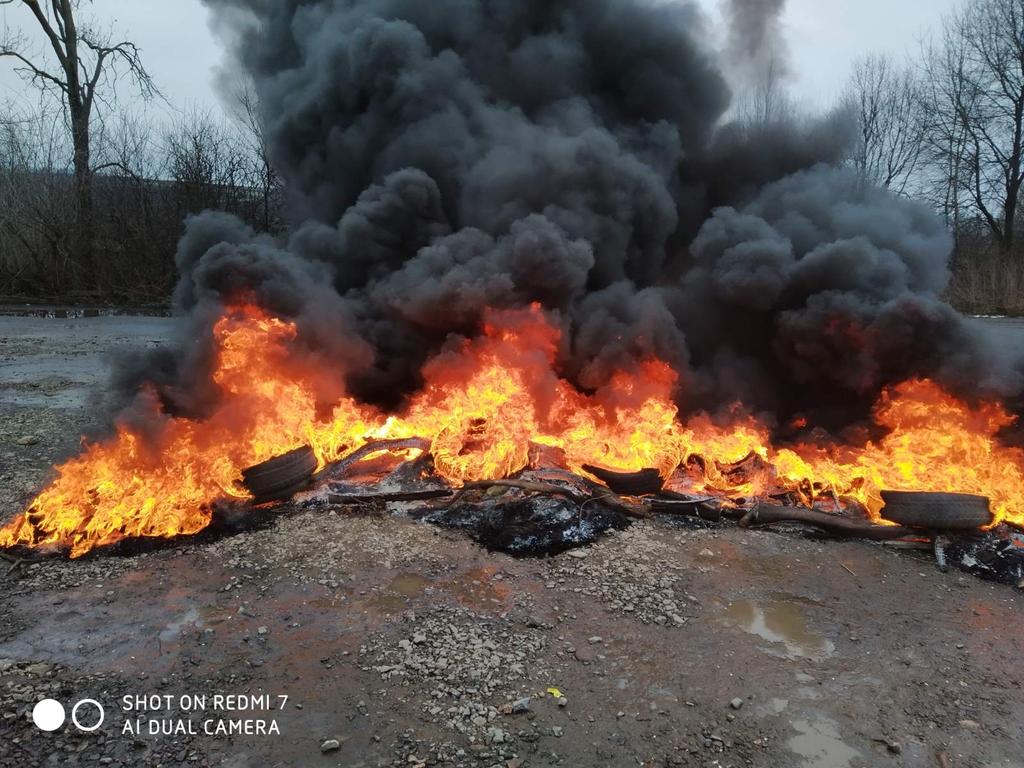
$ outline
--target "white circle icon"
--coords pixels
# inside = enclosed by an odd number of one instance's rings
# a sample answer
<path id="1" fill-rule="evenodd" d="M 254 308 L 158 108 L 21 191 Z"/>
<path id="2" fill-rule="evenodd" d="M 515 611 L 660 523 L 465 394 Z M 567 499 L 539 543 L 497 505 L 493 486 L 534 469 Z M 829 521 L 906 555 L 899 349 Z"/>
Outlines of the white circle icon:
<path id="1" fill-rule="evenodd" d="M 40 730 L 50 732 L 55 731 L 63 725 L 66 717 L 64 707 L 59 701 L 52 699 L 43 699 L 34 706 L 32 713 L 32 719 L 34 723 Z"/>
<path id="2" fill-rule="evenodd" d="M 105 715 L 104 709 L 100 703 L 93 699 L 82 699 L 73 706 L 71 717 L 74 724 L 81 732 L 91 732 L 96 730 L 102 725 Z M 78 709 L 85 704 L 90 704 L 94 706 L 98 712 L 98 719 L 96 723 L 90 726 L 86 726 L 81 724 L 78 718 Z M 61 711 L 63 716 L 63 708 Z"/>

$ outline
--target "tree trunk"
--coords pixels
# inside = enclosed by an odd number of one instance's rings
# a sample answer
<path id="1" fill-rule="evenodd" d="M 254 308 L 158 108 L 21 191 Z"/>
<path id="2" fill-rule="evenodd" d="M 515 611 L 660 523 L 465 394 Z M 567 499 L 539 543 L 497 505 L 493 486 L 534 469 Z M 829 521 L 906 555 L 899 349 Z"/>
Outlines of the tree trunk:
<path id="1" fill-rule="evenodd" d="M 72 248 L 80 286 L 100 290 L 100 282 L 95 255 L 95 238 L 92 173 L 91 168 L 89 127 L 87 115 L 77 115 L 72 113 L 72 126 L 75 203 L 76 201 L 74 241 Z"/>

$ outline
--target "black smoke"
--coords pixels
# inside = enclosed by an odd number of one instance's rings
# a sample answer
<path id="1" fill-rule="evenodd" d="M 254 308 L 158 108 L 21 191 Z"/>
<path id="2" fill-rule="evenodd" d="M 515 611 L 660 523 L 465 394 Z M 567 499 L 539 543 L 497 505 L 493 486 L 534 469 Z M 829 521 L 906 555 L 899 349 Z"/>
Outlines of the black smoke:
<path id="1" fill-rule="evenodd" d="M 941 300 L 951 242 L 943 226 L 924 207 L 866 186 L 840 164 L 849 127 L 837 116 L 794 124 L 739 125 L 726 119 L 732 97 L 703 16 L 693 4 L 603 0 L 205 0 L 222 28 L 230 24 L 230 58 L 255 84 L 271 156 L 286 183 L 289 233 L 277 238 L 256 234 L 231 217 L 211 212 L 189 219 L 179 250 L 176 309 L 188 318 L 186 336 L 203 339 L 224 305 L 242 295 L 298 323 L 300 343 L 345 373 L 350 389 L 363 398 L 394 407 L 420 383 L 420 367 L 453 334 L 478 334 L 483 309 L 543 304 L 565 327 L 560 370 L 583 388 L 598 388 L 616 370 L 655 354 L 680 370 L 683 405 L 711 409 L 737 400 L 782 417 L 804 412 L 832 425 L 861 417 L 882 386 L 916 375 L 934 376 L 963 391 L 1014 391 L 1020 383 L 1008 366 L 1000 367 L 976 331 Z M 144 376 L 180 412 L 199 410 L 210 393 L 202 344 L 137 365 L 122 379 L 129 387 Z M 769 46 L 781 2 L 735 3 L 734 32 Z"/>

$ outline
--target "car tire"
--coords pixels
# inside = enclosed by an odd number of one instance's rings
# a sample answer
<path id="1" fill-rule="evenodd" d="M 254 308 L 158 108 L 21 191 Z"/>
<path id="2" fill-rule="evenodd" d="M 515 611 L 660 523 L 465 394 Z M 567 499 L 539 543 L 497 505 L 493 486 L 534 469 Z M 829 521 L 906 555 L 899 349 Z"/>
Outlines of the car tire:
<path id="1" fill-rule="evenodd" d="M 968 530 L 990 525 L 993 519 L 988 497 L 958 493 L 891 491 L 884 491 L 880 493 L 885 505 L 881 511 L 882 518 L 908 527 L 942 529 Z"/>
<path id="2" fill-rule="evenodd" d="M 317 458 L 311 447 L 307 445 L 248 468 L 242 471 L 243 485 L 252 495 L 257 502 L 286 499 L 308 485 L 317 466 Z"/>

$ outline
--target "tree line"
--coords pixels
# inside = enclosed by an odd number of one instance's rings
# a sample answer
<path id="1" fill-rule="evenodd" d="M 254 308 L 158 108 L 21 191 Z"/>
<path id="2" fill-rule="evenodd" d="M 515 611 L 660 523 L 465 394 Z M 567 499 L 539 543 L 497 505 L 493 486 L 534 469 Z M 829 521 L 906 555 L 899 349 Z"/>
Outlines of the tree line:
<path id="1" fill-rule="evenodd" d="M 868 55 L 856 62 L 841 106 L 849 111 L 859 133 L 850 161 L 865 178 L 901 194 L 926 201 L 945 219 L 955 239 L 949 299 L 962 309 L 974 312 L 1024 313 L 1024 243 L 1022 239 L 1022 186 L 1024 182 L 1024 0 L 969 0 L 943 19 L 939 33 L 922 44 L 917 55 L 904 63 L 882 55 Z"/>
<path id="2" fill-rule="evenodd" d="M 0 67 L 8 61 L 40 96 L 37 108 L 0 111 L 0 296 L 50 297 L 78 301 L 165 301 L 176 279 L 173 256 L 185 215 L 210 208 L 232 212 L 260 231 L 280 232 L 281 187 L 267 154 L 251 89 L 243 86 L 223 114 L 192 110 L 168 122 L 118 107 L 117 97 L 131 89 L 135 105 L 162 98 L 135 45 L 83 18 L 80 0 L 0 0 L 21 10 L 25 28 L 0 35 Z M 966 0 L 942 21 L 939 32 L 906 61 L 875 53 L 857 60 L 837 108 L 855 134 L 847 161 L 865 180 L 928 203 L 949 224 L 955 243 L 948 299 L 967 311 L 1024 313 L 1024 248 L 1021 211 L 1024 180 L 1024 0 Z M 785 91 L 783 67 L 770 66 L 736 111 L 738 119 L 764 123 L 793 117 L 794 103 Z"/>
<path id="3" fill-rule="evenodd" d="M 234 213 L 257 229 L 273 232 L 280 228 L 280 183 L 270 163 L 258 122 L 252 89 L 242 84 L 223 115 L 193 108 L 168 122 L 139 111 L 163 99 L 134 42 L 120 38 L 88 17 L 82 0 L 0 0 L 0 7 L 18 11 L 24 26 L 0 30 L 0 66 L 9 63 L 39 98 L 35 107 L 0 108 L 0 297 L 21 297 L 83 302 L 166 302 L 176 280 L 174 254 L 185 216 L 208 208 Z M 134 111 L 117 102 L 132 90 Z"/>
<path id="4" fill-rule="evenodd" d="M 105 123 L 91 138 L 95 167 L 88 180 L 88 197 L 83 201 L 80 181 L 76 179 L 61 115 L 44 108 L 8 118 L 0 127 L 0 297 L 83 302 L 166 303 L 177 278 L 173 257 L 186 215 L 210 209 L 232 212 L 260 231 L 279 231 L 280 186 L 258 137 L 236 121 L 206 111 L 190 110 L 167 124 L 146 116 L 127 113 Z"/>

